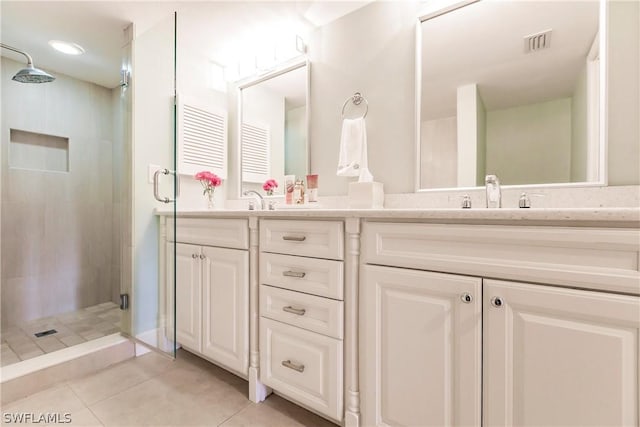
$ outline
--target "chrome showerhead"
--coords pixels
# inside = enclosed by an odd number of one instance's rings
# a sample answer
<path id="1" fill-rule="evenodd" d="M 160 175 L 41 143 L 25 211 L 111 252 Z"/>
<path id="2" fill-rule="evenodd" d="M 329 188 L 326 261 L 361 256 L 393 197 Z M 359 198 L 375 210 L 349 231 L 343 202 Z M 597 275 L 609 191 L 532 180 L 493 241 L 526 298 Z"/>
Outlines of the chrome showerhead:
<path id="1" fill-rule="evenodd" d="M 30 55 L 23 51 L 13 47 L 0 43 L 0 47 L 22 54 L 27 58 L 27 67 L 19 71 L 12 79 L 12 80 L 23 83 L 44 83 L 54 81 L 55 77 L 33 66 L 33 61 Z"/>
<path id="2" fill-rule="evenodd" d="M 13 76 L 12 80 L 23 83 L 45 83 L 50 82 L 55 80 L 55 77 L 39 69 L 30 66 L 21 70 Z"/>

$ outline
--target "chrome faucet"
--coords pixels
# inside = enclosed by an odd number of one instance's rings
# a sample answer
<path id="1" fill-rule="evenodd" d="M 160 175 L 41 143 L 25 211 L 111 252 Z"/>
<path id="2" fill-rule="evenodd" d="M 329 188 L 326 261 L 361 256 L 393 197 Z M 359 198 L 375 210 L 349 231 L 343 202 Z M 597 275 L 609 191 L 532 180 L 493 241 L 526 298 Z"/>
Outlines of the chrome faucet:
<path id="1" fill-rule="evenodd" d="M 258 197 L 260 202 L 260 208 L 261 210 L 265 210 L 265 201 L 262 195 L 256 191 L 254 190 L 246 190 L 248 191 L 244 191 L 243 194 L 245 196 L 254 195 Z"/>
<path id="2" fill-rule="evenodd" d="M 486 193 L 486 208 L 501 208 L 501 192 L 499 178 L 495 175 L 486 175 L 485 179 Z"/>

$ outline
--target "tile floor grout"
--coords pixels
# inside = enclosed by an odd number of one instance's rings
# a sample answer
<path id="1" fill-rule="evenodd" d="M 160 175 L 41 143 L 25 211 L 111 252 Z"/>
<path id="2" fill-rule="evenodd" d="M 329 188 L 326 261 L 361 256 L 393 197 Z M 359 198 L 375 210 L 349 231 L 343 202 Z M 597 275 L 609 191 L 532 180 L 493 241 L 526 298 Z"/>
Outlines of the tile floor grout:
<path id="1" fill-rule="evenodd" d="M 67 385 L 73 394 L 77 397 L 79 401 L 83 403 L 84 407 L 98 420 L 100 424 L 104 427 L 105 425 L 102 420 L 98 417 L 78 394 L 69 383 Z"/>
<path id="2" fill-rule="evenodd" d="M 187 352 L 182 352 L 178 359 L 171 361 L 158 354 L 149 354 L 127 360 L 74 380 L 62 382 L 38 393 L 4 405 L 3 411 L 26 411 L 39 412 L 62 410 L 61 406 L 78 407 L 72 410 L 72 425 L 88 424 L 104 426 L 177 425 L 229 427 L 259 425 L 265 427 L 301 426 L 336 427 L 332 423 L 275 395 L 270 397 L 264 402 L 256 404 L 248 399 L 248 385 L 245 380 Z M 137 381 L 139 375 L 145 379 L 132 384 L 122 382 L 129 380 Z M 88 405 L 92 395 L 100 398 Z M 67 397 L 65 401 L 58 398 L 61 394 Z"/>
<path id="3" fill-rule="evenodd" d="M 71 312 L 62 313 L 15 324 L 0 330 L 0 338 L 2 353 L 1 365 L 5 366 L 85 342 L 101 337 L 120 330 L 121 316 L 119 308 L 115 303 L 108 301 L 96 305 L 84 308 Z M 56 333 L 40 337 L 35 337 L 34 333 L 44 331 L 55 328 Z"/>

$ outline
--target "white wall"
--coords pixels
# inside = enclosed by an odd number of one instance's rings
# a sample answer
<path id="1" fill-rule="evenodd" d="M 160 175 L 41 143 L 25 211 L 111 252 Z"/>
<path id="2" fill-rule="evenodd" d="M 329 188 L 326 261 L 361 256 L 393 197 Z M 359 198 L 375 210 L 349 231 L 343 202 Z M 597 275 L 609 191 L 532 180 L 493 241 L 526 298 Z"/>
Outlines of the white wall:
<path id="1" fill-rule="evenodd" d="M 284 159 L 285 175 L 295 175 L 300 178 L 305 179 L 307 164 L 307 127 L 306 106 L 296 108 L 285 111 L 285 150 Z"/>
<path id="2" fill-rule="evenodd" d="M 415 31 L 419 2 L 375 2 L 316 30 L 309 39 L 309 56 L 312 63 L 311 80 L 310 135 L 311 173 L 319 174 L 319 192 L 323 195 L 343 195 L 347 193 L 349 178 L 336 176 L 342 120 L 341 113 L 343 102 L 355 92 L 359 90 L 369 103 L 369 112 L 366 119 L 368 138 L 368 163 L 375 180 L 383 183 L 386 193 L 413 192 L 415 155 L 414 106 L 415 86 L 414 77 Z"/>
<path id="3" fill-rule="evenodd" d="M 448 188 L 457 186 L 457 128 L 456 117 L 451 117 L 431 120 L 422 122 L 421 126 L 421 148 L 420 152 L 421 168 L 420 188 Z"/>
<path id="4" fill-rule="evenodd" d="M 607 45 L 609 58 L 607 82 L 609 103 L 608 116 L 608 185 L 640 184 L 640 178 L 640 91 L 640 1 L 610 1 L 609 6 L 609 36 Z"/>
<path id="5" fill-rule="evenodd" d="M 177 79 L 176 83 L 178 96 L 184 96 L 190 99 L 195 99 L 203 105 L 210 105 L 228 112 L 228 154 L 230 162 L 228 168 L 228 178 L 223 181 L 221 186 L 215 189 L 214 198 L 218 207 L 223 207 L 226 197 L 235 198 L 235 192 L 229 188 L 235 171 L 234 156 L 233 150 L 235 149 L 231 135 L 235 132 L 234 114 L 230 100 L 236 96 L 234 87 L 229 86 L 229 92 L 224 92 L 213 89 L 210 65 L 210 58 L 204 56 L 200 49 L 201 45 L 197 43 L 197 35 L 190 32 L 190 26 L 196 17 L 192 16 L 196 9 L 188 9 L 178 14 L 178 26 L 177 37 L 178 41 L 177 56 Z M 203 195 L 203 186 L 190 175 L 180 175 L 181 193 L 177 203 L 178 209 L 205 209 L 207 205 L 207 200 Z M 216 33 L 216 29 L 212 28 L 211 37 L 222 37 L 225 35 Z"/>
<path id="6" fill-rule="evenodd" d="M 476 141 L 477 145 L 476 152 L 476 175 L 475 186 L 481 186 L 485 185 L 487 148 L 487 114 L 484 103 L 478 91 L 476 89 L 476 120 L 477 124 L 476 135 Z"/>
<path id="7" fill-rule="evenodd" d="M 570 182 L 571 130 L 571 98 L 563 98 L 556 100 L 501 110 L 487 111 L 486 118 L 487 151 L 486 156 L 486 173 L 497 175 L 500 179 L 501 183 L 511 185 L 533 183 L 549 183 Z"/>
<path id="8" fill-rule="evenodd" d="M 173 16 L 168 17 L 143 34 L 136 37 L 133 43 L 133 83 L 130 88 L 133 92 L 133 116 L 132 167 L 133 233 L 131 247 L 133 253 L 132 300 L 134 317 L 131 332 L 135 335 L 157 328 L 160 293 L 158 278 L 158 220 L 154 212 L 155 207 L 165 208 L 172 207 L 156 201 L 153 195 L 153 185 L 148 182 L 148 165 L 153 164 L 170 169 L 174 168 L 173 145 L 174 120 L 173 115 L 173 79 L 174 73 Z M 173 187 L 170 176 L 162 175 L 163 183 L 160 187 L 161 194 L 173 198 Z"/>
<path id="9" fill-rule="evenodd" d="M 414 153 L 414 112 L 415 27 L 421 3 L 413 1 L 401 2 L 375 2 L 315 31 L 310 39 L 309 53 L 312 63 L 310 136 L 311 172 L 320 174 L 320 190 L 322 195 L 346 195 L 348 179 L 335 176 L 337 163 L 341 124 L 340 110 L 345 99 L 356 91 L 361 91 L 370 104 L 367 126 L 369 138 L 369 165 L 376 180 L 384 183 L 386 193 L 405 193 L 414 191 Z M 610 4 L 612 34 L 609 41 L 609 133 L 608 175 L 610 185 L 640 184 L 640 127 L 638 123 L 640 98 L 639 63 L 639 2 L 615 1 Z M 522 158 L 522 154 L 514 153 L 514 162 Z"/>
<path id="10" fill-rule="evenodd" d="M 112 270 L 117 261 L 112 259 L 113 211 L 112 199 L 113 177 L 112 111 L 111 90 L 57 73 L 55 81 L 47 84 L 20 84 L 9 78 L 25 65 L 2 57 L 2 66 L 2 141 L 2 275 L 1 280 L 2 324 L 6 325 L 65 312 L 108 301 L 112 296 L 112 287 L 119 287 L 118 277 Z M 9 128 L 69 137 L 69 172 L 57 172 L 11 169 L 8 163 Z"/>
<path id="11" fill-rule="evenodd" d="M 585 62 L 585 66 L 578 76 L 571 101 L 571 124 L 572 128 L 571 143 L 571 147 L 570 182 L 584 182 L 587 178 L 587 168 L 588 130 L 587 117 L 588 104 L 587 66 Z"/>
<path id="12" fill-rule="evenodd" d="M 485 109 L 476 84 L 475 83 L 462 86 L 457 88 L 457 155 L 458 159 L 457 166 L 457 187 L 474 187 L 479 182 L 484 183 L 486 139 Z"/>

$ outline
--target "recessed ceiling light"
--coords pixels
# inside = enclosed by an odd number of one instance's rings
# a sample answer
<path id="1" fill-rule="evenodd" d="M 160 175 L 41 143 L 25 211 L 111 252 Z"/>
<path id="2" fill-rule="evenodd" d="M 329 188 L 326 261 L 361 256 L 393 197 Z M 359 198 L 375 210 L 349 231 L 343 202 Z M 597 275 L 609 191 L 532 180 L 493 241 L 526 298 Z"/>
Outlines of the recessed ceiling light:
<path id="1" fill-rule="evenodd" d="M 86 51 L 82 47 L 77 44 L 73 43 L 56 40 L 50 40 L 49 45 L 55 49 L 63 53 L 71 55 L 79 55 L 84 53 Z"/>

